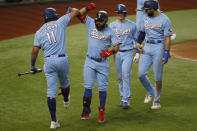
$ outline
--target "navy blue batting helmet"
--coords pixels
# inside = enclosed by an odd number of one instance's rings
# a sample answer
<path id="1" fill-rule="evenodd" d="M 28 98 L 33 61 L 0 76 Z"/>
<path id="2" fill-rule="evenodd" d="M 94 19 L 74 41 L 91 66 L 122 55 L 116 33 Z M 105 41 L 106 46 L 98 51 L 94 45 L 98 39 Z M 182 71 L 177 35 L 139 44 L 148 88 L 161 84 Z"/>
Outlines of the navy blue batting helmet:
<path id="1" fill-rule="evenodd" d="M 44 11 L 44 12 L 43 16 L 45 20 L 50 19 L 54 19 L 54 20 L 58 19 L 58 14 L 56 13 L 56 9 L 52 8 L 46 8 Z"/>
<path id="2" fill-rule="evenodd" d="M 100 21 L 100 22 L 104 21 L 108 21 L 108 13 L 105 11 L 101 11 L 97 12 L 96 16 L 95 21 Z"/>
<path id="3" fill-rule="evenodd" d="M 146 10 L 153 8 L 153 9 L 157 10 L 159 6 L 158 7 L 158 2 L 154 0 L 147 0 L 149 1 L 145 1 L 144 4 L 143 9 Z"/>
<path id="4" fill-rule="evenodd" d="M 115 12 L 118 13 L 127 13 L 127 10 L 125 5 L 123 4 L 118 4 L 115 9 Z"/>

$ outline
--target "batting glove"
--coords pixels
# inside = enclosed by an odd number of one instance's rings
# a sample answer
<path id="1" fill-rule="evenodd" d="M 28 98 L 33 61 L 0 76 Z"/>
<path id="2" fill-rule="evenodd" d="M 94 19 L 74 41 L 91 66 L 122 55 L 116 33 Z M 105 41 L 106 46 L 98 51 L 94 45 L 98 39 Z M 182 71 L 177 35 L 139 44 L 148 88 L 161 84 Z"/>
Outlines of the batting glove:
<path id="1" fill-rule="evenodd" d="M 136 63 L 140 62 L 139 61 L 140 55 L 139 53 L 136 53 L 135 57 L 133 58 L 133 62 Z"/>
<path id="2" fill-rule="evenodd" d="M 90 3 L 87 7 L 88 10 L 92 10 L 96 8 L 96 5 L 94 3 Z"/>
<path id="3" fill-rule="evenodd" d="M 177 34 L 173 33 L 170 38 L 172 39 L 170 40 L 172 40 L 176 39 L 176 35 Z"/>
<path id="4" fill-rule="evenodd" d="M 170 54 L 169 50 L 165 50 L 164 53 L 163 59 L 162 60 L 162 64 L 166 64 L 168 62 L 168 58 L 170 58 Z"/>
<path id="5" fill-rule="evenodd" d="M 100 55 L 102 58 L 106 58 L 112 55 L 113 54 L 113 50 L 107 51 L 109 50 L 102 50 L 102 53 L 101 51 Z"/>

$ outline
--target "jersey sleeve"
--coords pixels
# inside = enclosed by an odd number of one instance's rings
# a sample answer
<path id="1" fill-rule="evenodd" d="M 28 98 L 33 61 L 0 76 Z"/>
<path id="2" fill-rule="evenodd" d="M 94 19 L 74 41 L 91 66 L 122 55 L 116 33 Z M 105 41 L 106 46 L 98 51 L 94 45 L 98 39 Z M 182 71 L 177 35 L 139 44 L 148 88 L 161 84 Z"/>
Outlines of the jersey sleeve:
<path id="1" fill-rule="evenodd" d="M 122 43 L 120 37 L 119 38 L 111 28 L 111 37 L 112 45 L 114 45 L 114 46 L 120 43 Z"/>
<path id="2" fill-rule="evenodd" d="M 136 41 L 138 36 L 137 28 L 136 24 L 134 24 L 133 33 L 133 37 Z"/>
<path id="3" fill-rule="evenodd" d="M 63 16 L 58 19 L 57 22 L 61 24 L 65 27 L 66 27 L 71 20 L 71 18 L 69 14 L 67 14 Z"/>
<path id="4" fill-rule="evenodd" d="M 110 23 L 109 26 L 112 30 L 113 28 L 113 23 Z"/>
<path id="5" fill-rule="evenodd" d="M 39 41 L 39 34 L 40 33 L 36 32 L 34 40 L 34 46 L 38 46 L 41 47 L 41 45 Z"/>
<path id="6" fill-rule="evenodd" d="M 145 32 L 145 22 L 146 16 L 143 16 L 142 20 L 142 24 L 140 28 L 141 31 L 144 32 Z"/>
<path id="7" fill-rule="evenodd" d="M 91 17 L 87 16 L 85 20 L 84 25 L 85 23 L 87 27 L 88 27 L 93 19 Z"/>
<path id="8" fill-rule="evenodd" d="M 172 29 L 171 24 L 169 19 L 168 18 L 164 24 L 164 28 L 163 26 L 164 30 L 163 28 L 164 32 L 164 36 L 168 36 L 172 35 Z"/>

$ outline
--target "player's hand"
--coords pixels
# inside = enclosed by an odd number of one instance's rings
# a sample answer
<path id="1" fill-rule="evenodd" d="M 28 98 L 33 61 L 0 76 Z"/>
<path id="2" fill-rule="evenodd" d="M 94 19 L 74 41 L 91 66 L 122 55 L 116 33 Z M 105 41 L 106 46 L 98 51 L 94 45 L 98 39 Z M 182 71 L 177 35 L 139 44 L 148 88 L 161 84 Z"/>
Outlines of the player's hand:
<path id="1" fill-rule="evenodd" d="M 140 62 L 139 61 L 140 55 L 139 53 L 136 53 L 135 57 L 133 58 L 133 62 L 136 63 Z"/>
<path id="2" fill-rule="evenodd" d="M 87 6 L 88 10 L 92 10 L 96 8 L 96 7 L 95 3 L 91 3 Z"/>
<path id="3" fill-rule="evenodd" d="M 100 55 L 102 58 L 106 58 L 112 55 L 113 53 L 113 51 L 111 49 L 110 51 L 106 50 L 102 50 L 102 53 L 101 51 Z"/>
<path id="4" fill-rule="evenodd" d="M 140 52 L 141 54 L 143 51 L 143 46 L 140 44 L 138 43 L 135 45 L 136 47 Z"/>
<path id="5" fill-rule="evenodd" d="M 170 58 L 170 54 L 169 50 L 165 50 L 164 53 L 164 55 L 162 59 L 162 64 L 166 64 L 168 62 L 168 58 Z"/>

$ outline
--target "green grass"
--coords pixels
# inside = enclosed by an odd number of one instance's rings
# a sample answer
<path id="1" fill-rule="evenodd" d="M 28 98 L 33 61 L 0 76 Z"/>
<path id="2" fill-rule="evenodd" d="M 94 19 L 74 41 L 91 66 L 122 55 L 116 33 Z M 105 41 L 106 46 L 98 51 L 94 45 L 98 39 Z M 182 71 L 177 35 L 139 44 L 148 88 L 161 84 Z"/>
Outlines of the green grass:
<path id="1" fill-rule="evenodd" d="M 109 85 L 107 102 L 106 107 L 106 122 L 103 124 L 98 124 L 97 119 L 98 113 L 97 108 L 99 104 L 98 97 L 98 91 L 96 87 L 93 92 L 92 106 L 92 112 L 90 120 L 86 121 L 79 120 L 82 109 L 82 99 L 84 90 L 83 83 L 83 66 L 87 50 L 87 37 L 85 25 L 80 24 L 80 25 L 71 26 L 67 28 L 67 50 L 70 62 L 70 74 L 69 74 L 71 85 L 71 107 L 67 110 L 63 108 L 62 97 L 57 97 L 57 117 L 62 126 L 63 127 L 57 130 L 80 131 L 82 130 L 87 131 L 97 130 L 116 131 L 126 131 L 130 130 L 137 131 L 175 131 L 194 131 L 197 127 L 195 123 L 197 123 L 197 92 L 196 88 L 197 68 L 197 62 L 193 62 L 179 59 L 172 57 L 167 65 L 165 65 L 163 82 L 164 86 L 161 99 L 162 109 L 154 111 L 150 109 L 151 104 L 143 104 L 145 92 L 137 77 L 137 65 L 133 64 L 132 81 L 132 93 L 131 108 L 128 110 L 124 110 L 119 107 L 120 97 L 119 99 L 118 80 L 112 58 L 110 58 L 111 72 L 109 80 Z M 0 96 L 0 131 L 7 131 L 21 130 L 30 131 L 42 131 L 49 130 L 50 118 L 46 100 L 46 82 L 44 72 L 36 75 L 27 75 L 19 78 L 17 75 L 18 72 L 28 71 L 30 64 L 30 56 L 34 38 L 34 34 L 4 41 L 0 41 Z M 166 12 L 171 20 L 174 31 L 177 35 L 177 39 L 171 44 L 176 44 L 180 42 L 197 39 L 197 29 L 196 25 L 197 17 L 197 10 L 188 10 L 184 11 Z M 38 68 L 43 66 L 43 53 L 41 51 L 36 64 Z M 150 70 L 149 77 L 153 83 L 153 79 L 152 70 Z M 129 16 L 128 18 L 135 21 L 135 16 Z M 115 20 L 114 16 L 110 21 Z"/>

